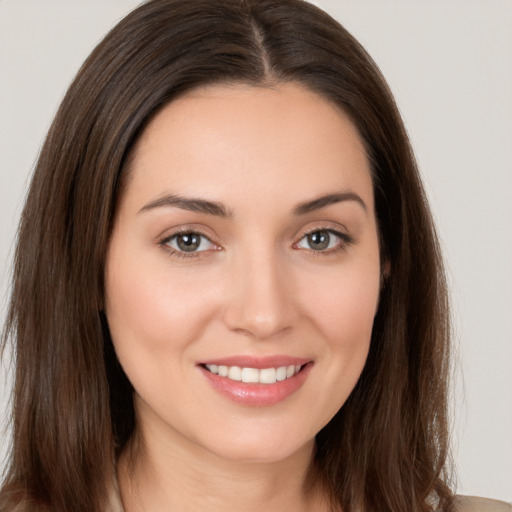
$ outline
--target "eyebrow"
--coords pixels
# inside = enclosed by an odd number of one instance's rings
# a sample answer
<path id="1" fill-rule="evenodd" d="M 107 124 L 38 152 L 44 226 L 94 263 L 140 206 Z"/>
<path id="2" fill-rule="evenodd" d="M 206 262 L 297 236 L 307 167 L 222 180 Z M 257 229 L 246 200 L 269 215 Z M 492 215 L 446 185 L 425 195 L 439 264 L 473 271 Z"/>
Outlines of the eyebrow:
<path id="1" fill-rule="evenodd" d="M 151 201 L 140 209 L 139 213 L 161 207 L 173 207 L 205 214 L 222 217 L 231 217 L 232 213 L 221 203 L 198 198 L 187 198 L 177 195 L 169 194 Z M 360 196 L 353 192 L 343 192 L 328 194 L 320 197 L 297 205 L 293 210 L 293 214 L 298 215 L 304 215 L 309 213 L 337 203 L 348 201 L 354 201 L 362 207 L 365 212 L 367 212 L 367 206 Z"/>
<path id="2" fill-rule="evenodd" d="M 368 210 L 367 205 L 359 195 L 353 192 L 344 192 L 338 193 L 328 194 L 307 202 L 302 203 L 295 207 L 293 211 L 294 215 L 303 215 L 323 208 L 336 203 L 348 201 L 354 201 L 362 207 L 366 213 Z"/>
<path id="3" fill-rule="evenodd" d="M 196 198 L 187 198 L 177 195 L 169 194 L 152 201 L 142 207 L 139 213 L 161 207 L 173 207 L 220 217 L 228 217 L 233 215 L 225 206 L 220 203 L 212 201 Z"/>

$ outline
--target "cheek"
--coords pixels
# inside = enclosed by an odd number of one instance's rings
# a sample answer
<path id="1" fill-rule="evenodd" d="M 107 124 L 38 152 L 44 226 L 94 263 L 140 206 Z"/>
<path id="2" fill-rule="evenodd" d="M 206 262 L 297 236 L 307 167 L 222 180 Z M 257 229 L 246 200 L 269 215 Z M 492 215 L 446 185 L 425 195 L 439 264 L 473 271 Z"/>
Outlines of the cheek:
<path id="1" fill-rule="evenodd" d="M 140 253 L 133 252 L 134 256 L 127 255 L 130 251 L 116 254 L 113 247 L 111 257 L 114 264 L 106 267 L 106 314 L 113 344 L 119 361 L 132 385 L 143 402 L 160 411 L 169 409 L 168 388 L 182 389 L 183 395 L 187 390 L 180 387 L 185 381 L 194 358 L 190 349 L 203 331 L 212 310 L 211 299 L 204 292 L 203 279 L 196 279 L 182 272 L 171 272 L 165 258 L 151 259 Z"/>
<path id="2" fill-rule="evenodd" d="M 318 430 L 327 424 L 343 405 L 354 388 L 363 370 L 369 350 L 374 319 L 378 302 L 380 280 L 378 264 L 359 268 L 353 267 L 344 269 L 331 276 L 330 285 L 322 288 L 316 287 L 309 300 L 309 317 L 314 320 L 317 332 L 321 333 L 324 343 L 319 350 L 318 369 L 321 373 L 323 387 L 315 392 L 314 405 L 310 412 L 319 418 Z"/>
<path id="3" fill-rule="evenodd" d="M 327 340 L 336 345 L 340 344 L 347 347 L 363 345 L 369 343 L 375 315 L 377 309 L 380 284 L 379 264 L 346 266 L 333 274 L 326 276 L 324 284 L 316 281 L 316 286 L 308 288 L 313 291 L 309 300 L 310 316 L 316 320 L 318 328 L 323 332 Z"/>
<path id="4" fill-rule="evenodd" d="M 160 357 L 180 351 L 192 341 L 198 338 L 211 310 L 211 301 L 204 291 L 201 278 L 183 273 L 170 273 L 165 261 L 144 261 L 139 258 L 117 255 L 114 248 L 111 256 L 116 265 L 106 265 L 106 313 L 113 342 L 120 361 L 152 357 L 158 361 Z"/>
<path id="5" fill-rule="evenodd" d="M 338 406 L 342 405 L 355 385 L 363 369 L 369 350 L 375 314 L 377 309 L 380 286 L 380 263 L 373 256 L 366 260 L 362 259 L 342 267 L 325 278 L 324 286 L 319 287 L 318 282 L 310 301 L 310 318 L 314 319 L 317 330 L 321 332 L 324 340 L 322 358 L 329 361 L 327 378 L 338 391 Z"/>

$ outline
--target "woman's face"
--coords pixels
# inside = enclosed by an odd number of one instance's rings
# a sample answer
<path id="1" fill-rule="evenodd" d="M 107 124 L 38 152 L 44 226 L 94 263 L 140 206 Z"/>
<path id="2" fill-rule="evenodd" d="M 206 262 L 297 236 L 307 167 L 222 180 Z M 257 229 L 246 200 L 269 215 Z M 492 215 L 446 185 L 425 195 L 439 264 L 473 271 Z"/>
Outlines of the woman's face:
<path id="1" fill-rule="evenodd" d="M 221 86 L 200 89 L 170 103 L 152 120 L 137 145 L 127 183 L 117 213 L 106 264 L 106 313 L 117 356 L 134 388 L 138 426 L 143 435 L 171 439 L 182 447 L 193 447 L 232 460 L 272 461 L 282 459 L 313 445 L 315 435 L 343 405 L 361 374 L 368 352 L 373 321 L 378 302 L 380 275 L 379 248 L 369 165 L 360 137 L 350 120 L 333 105 L 295 83 L 275 87 Z"/>

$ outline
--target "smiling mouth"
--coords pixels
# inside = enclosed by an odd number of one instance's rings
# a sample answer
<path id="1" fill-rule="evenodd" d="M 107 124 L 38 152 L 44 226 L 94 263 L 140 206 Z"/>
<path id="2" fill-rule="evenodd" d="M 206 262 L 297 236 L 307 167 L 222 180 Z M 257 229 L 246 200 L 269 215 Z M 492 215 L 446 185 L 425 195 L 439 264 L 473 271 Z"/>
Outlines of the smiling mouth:
<path id="1" fill-rule="evenodd" d="M 216 360 L 204 361 L 198 365 L 209 384 L 218 392 L 237 404 L 260 407 L 272 406 L 277 404 L 299 391 L 306 381 L 314 363 L 311 359 L 277 355 L 266 357 L 234 356 Z"/>
<path id="2" fill-rule="evenodd" d="M 229 366 L 210 364 L 203 365 L 203 367 L 211 373 L 215 375 L 236 381 L 247 383 L 262 384 L 273 384 L 284 381 L 291 378 L 300 372 L 305 365 L 292 365 L 257 369 L 249 367 Z"/>

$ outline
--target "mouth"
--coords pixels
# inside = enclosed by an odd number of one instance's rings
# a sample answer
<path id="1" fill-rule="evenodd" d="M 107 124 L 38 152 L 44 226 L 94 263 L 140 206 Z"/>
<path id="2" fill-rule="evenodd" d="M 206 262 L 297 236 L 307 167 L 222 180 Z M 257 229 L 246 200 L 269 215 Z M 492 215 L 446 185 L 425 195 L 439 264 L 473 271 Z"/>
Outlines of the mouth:
<path id="1" fill-rule="evenodd" d="M 274 367 L 258 368 L 209 364 L 203 365 L 203 367 L 212 374 L 239 382 L 259 384 L 273 384 L 284 381 L 293 377 L 297 374 L 304 368 L 305 364 L 299 365 L 290 365 Z"/>
<path id="2" fill-rule="evenodd" d="M 212 388 L 235 403 L 247 406 L 269 406 L 274 405 L 286 399 L 297 392 L 305 383 L 314 364 L 311 360 L 287 357 L 258 358 L 238 357 L 233 357 L 215 361 L 203 362 L 197 365 Z"/>

